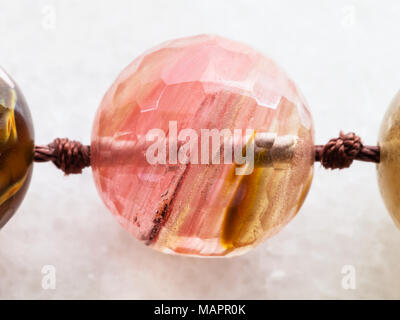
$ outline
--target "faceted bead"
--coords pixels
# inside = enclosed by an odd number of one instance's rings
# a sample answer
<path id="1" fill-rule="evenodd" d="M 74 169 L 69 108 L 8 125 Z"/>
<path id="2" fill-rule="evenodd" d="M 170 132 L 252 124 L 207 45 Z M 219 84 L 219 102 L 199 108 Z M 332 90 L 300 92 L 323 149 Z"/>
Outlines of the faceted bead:
<path id="1" fill-rule="evenodd" d="M 400 227 L 400 143 L 400 90 L 392 101 L 390 106 L 386 112 L 382 121 L 378 140 L 378 144 L 381 152 L 380 157 L 380 162 L 377 166 L 377 174 L 380 191 L 383 199 L 388 210 L 397 226 Z"/>
<path id="2" fill-rule="evenodd" d="M 304 201 L 312 180 L 314 157 L 313 122 L 305 101 L 292 80 L 271 60 L 248 46 L 216 36 L 201 35 L 166 42 L 145 53 L 125 68 L 105 95 L 98 110 L 93 127 L 91 147 L 94 179 L 101 198 L 123 227 L 146 244 L 162 252 L 201 256 L 223 256 L 243 253 L 279 231 L 295 216 Z M 203 148 L 194 159 L 190 148 L 190 162 L 174 161 L 173 135 L 189 128 L 197 134 L 196 147 L 212 148 L 201 144 L 202 134 L 206 129 L 233 132 L 240 129 L 246 148 L 256 142 L 254 170 L 239 174 L 236 169 L 244 165 L 234 161 L 221 164 L 191 161 L 200 158 Z M 145 138 L 153 128 L 165 132 L 165 142 L 168 155 L 167 161 L 148 163 Z M 245 129 L 253 129 L 256 135 L 243 137 Z"/>
<path id="3" fill-rule="evenodd" d="M 24 98 L 14 81 L 0 68 L 0 229 L 11 218 L 19 206 L 23 199 L 30 182 L 32 171 L 34 136 L 33 127 L 30 112 Z"/>

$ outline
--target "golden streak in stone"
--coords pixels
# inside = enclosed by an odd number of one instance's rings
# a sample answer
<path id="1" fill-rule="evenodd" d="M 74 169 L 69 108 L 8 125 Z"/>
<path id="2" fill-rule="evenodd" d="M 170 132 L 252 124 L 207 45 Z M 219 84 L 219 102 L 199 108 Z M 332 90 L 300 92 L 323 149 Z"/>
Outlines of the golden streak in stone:
<path id="1" fill-rule="evenodd" d="M 7 200 L 11 197 L 18 192 L 23 185 L 26 179 L 27 175 L 26 173 L 21 179 L 17 181 L 13 184 L 9 186 L 6 186 L 0 195 L 0 206 Z M 5 181 L 10 177 L 6 177 L 6 179 L 3 179 L 3 174 L 1 174 L 0 181 Z M 3 185 L 6 185 L 4 182 Z"/>
<path id="2" fill-rule="evenodd" d="M 17 133 L 14 112 L 16 102 L 17 98 L 16 93 L 14 88 L 8 86 L 8 85 L 4 80 L 0 78 L 0 145 L 7 143 L 10 139 L 13 143 L 17 138 Z"/>
<path id="3" fill-rule="evenodd" d="M 0 144 L 1 148 L 8 148 L 17 141 L 17 133 L 14 112 L 15 105 L 17 99 L 15 89 L 9 86 L 7 82 L 0 78 Z M 18 191 L 23 184 L 26 178 L 26 174 L 18 180 L 13 179 L 11 171 L 7 170 L 0 173 L 0 205 L 1 205 Z"/>

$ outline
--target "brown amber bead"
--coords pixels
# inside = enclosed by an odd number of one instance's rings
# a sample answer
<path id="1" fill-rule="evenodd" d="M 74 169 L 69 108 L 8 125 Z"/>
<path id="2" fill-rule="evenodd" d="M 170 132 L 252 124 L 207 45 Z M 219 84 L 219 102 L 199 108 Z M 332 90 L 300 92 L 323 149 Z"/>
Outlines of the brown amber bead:
<path id="1" fill-rule="evenodd" d="M 19 89 L 12 79 L 0 68 L 0 229 L 11 218 L 19 206 L 23 199 L 30 182 L 32 170 L 34 139 L 34 133 L 31 115 L 25 100 Z"/>

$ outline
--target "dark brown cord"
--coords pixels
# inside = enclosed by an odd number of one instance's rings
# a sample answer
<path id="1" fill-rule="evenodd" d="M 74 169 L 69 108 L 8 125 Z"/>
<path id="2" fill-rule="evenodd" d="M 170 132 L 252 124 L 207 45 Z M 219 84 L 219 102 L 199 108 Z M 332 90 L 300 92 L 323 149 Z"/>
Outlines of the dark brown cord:
<path id="1" fill-rule="evenodd" d="M 81 173 L 83 168 L 90 166 L 90 146 L 83 145 L 77 141 L 71 141 L 66 138 L 56 138 L 53 142 L 45 146 L 35 146 L 34 153 L 34 161 L 39 162 L 44 162 L 51 161 L 55 164 L 57 168 L 61 169 L 66 175 L 71 174 L 77 174 Z"/>
<path id="2" fill-rule="evenodd" d="M 323 145 L 315 145 L 315 161 L 320 161 L 323 166 L 328 169 L 340 169 L 347 168 L 352 164 L 353 160 L 358 160 L 368 162 L 380 163 L 380 150 L 378 146 L 364 146 L 361 141 L 361 138 L 352 132 L 345 134 L 341 131 L 339 137 L 329 140 L 327 144 Z"/>
<path id="3" fill-rule="evenodd" d="M 364 146 L 360 138 L 354 133 L 346 133 L 340 132 L 339 138 L 330 139 L 326 145 L 315 145 L 315 161 L 320 162 L 326 169 L 339 169 L 348 168 L 354 160 L 369 162 L 379 163 L 380 159 L 380 150 L 378 146 Z M 67 175 L 81 173 L 83 168 L 90 166 L 90 146 L 84 145 L 76 141 L 71 141 L 66 138 L 61 139 L 57 138 L 51 143 L 45 146 L 35 146 L 34 155 L 34 161 L 39 162 L 44 162 L 51 161 Z"/>

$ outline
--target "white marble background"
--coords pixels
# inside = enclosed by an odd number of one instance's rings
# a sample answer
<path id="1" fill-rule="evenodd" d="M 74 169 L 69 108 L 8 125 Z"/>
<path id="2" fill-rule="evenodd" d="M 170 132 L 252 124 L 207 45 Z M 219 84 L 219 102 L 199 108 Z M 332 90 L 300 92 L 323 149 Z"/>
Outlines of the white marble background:
<path id="1" fill-rule="evenodd" d="M 323 143 L 340 131 L 357 131 L 369 145 L 376 143 L 378 128 L 384 112 L 392 97 L 400 87 L 400 2 L 395 0 L 279 1 L 192 1 L 174 0 L 142 1 L 0 0 L 0 63 L 20 85 L 29 103 L 35 126 L 37 143 L 47 143 L 56 136 L 73 138 L 89 143 L 93 115 L 104 93 L 121 69 L 144 50 L 166 39 L 203 33 L 214 33 L 248 43 L 266 53 L 279 62 L 299 85 L 307 99 L 315 122 L 317 143 Z M 83 175 L 65 177 L 50 164 L 36 164 L 30 189 L 17 214 L 0 232 L 0 299 L 30 298 L 51 299 L 91 298 L 172 299 L 228 298 L 255 299 L 309 298 L 313 299 L 400 298 L 400 231 L 396 229 L 384 207 L 378 191 L 374 164 L 357 163 L 349 170 L 330 172 L 317 165 L 313 185 L 300 214 L 277 236 L 246 255 L 231 259 L 197 259 L 164 255 L 148 249 L 123 230 L 104 206 L 98 196 L 89 169 Z M 56 267 L 56 289 L 42 289 L 42 270 L 46 264 Z M 342 268 L 347 265 L 355 266 L 357 288 L 345 290 L 342 285 Z"/>

